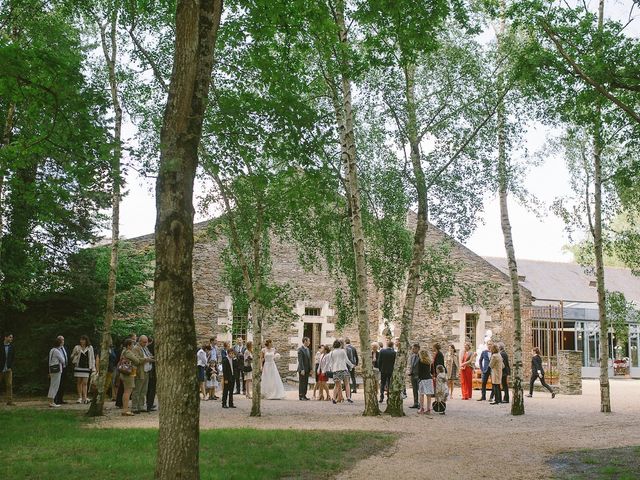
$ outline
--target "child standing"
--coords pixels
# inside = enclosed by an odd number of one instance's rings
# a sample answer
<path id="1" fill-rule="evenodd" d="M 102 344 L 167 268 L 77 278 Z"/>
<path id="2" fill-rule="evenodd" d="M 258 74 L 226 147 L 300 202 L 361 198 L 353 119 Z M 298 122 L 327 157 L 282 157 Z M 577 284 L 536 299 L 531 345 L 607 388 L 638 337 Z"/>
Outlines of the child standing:
<path id="1" fill-rule="evenodd" d="M 431 360 L 427 350 L 421 350 L 419 353 L 418 375 L 419 383 L 418 387 L 420 408 L 417 414 L 430 414 L 431 410 L 431 399 L 434 392 L 434 388 L 431 373 Z M 427 396 L 427 409 L 424 408 L 424 397 Z"/>
<path id="2" fill-rule="evenodd" d="M 445 368 L 441 365 L 437 365 L 436 370 L 437 374 L 436 378 L 435 401 L 442 403 L 444 407 L 440 412 L 440 414 L 445 415 L 446 402 L 448 398 L 449 394 L 447 386 L 447 376 L 445 372 Z"/>

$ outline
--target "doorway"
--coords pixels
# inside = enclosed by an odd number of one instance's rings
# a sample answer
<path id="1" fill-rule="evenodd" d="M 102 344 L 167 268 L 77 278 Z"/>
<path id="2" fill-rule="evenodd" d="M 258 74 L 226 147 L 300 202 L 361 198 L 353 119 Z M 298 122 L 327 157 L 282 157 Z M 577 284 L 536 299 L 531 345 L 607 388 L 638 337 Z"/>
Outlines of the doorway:
<path id="1" fill-rule="evenodd" d="M 303 330 L 303 337 L 308 337 L 310 340 L 310 351 L 311 355 L 312 363 L 314 362 L 315 355 L 321 343 L 321 323 L 317 322 L 305 322 Z"/>

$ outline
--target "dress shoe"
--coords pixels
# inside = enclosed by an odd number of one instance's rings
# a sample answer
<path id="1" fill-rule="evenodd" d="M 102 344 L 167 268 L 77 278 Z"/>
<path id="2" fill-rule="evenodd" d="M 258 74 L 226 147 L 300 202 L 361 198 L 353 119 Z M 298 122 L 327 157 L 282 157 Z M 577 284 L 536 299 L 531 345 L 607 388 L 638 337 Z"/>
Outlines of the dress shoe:
<path id="1" fill-rule="evenodd" d="M 490 405 L 494 405 L 501 404 L 501 402 L 495 401 L 489 403 Z"/>
<path id="2" fill-rule="evenodd" d="M 527 394 L 526 397 L 531 398 L 534 396 L 531 394 Z"/>
<path id="3" fill-rule="evenodd" d="M 556 395 L 555 392 L 552 392 L 552 399 L 555 398 Z"/>
<path id="4" fill-rule="evenodd" d="M 481 399 L 477 399 L 477 401 L 486 401 L 486 398 L 479 398 Z"/>
<path id="5" fill-rule="evenodd" d="M 353 400 L 352 401 L 349 397 L 347 400 L 348 403 L 353 404 L 354 403 Z"/>
<path id="6" fill-rule="evenodd" d="M 229 405 L 229 408 L 236 408 L 236 406 L 234 405 Z"/>
<path id="7" fill-rule="evenodd" d="M 228 405 L 222 405 L 222 408 L 226 408 L 225 409 L 230 407 L 226 406 Z"/>
<path id="8" fill-rule="evenodd" d="M 157 406 L 155 405 L 152 406 L 147 408 L 147 411 L 153 411 L 157 410 Z"/>

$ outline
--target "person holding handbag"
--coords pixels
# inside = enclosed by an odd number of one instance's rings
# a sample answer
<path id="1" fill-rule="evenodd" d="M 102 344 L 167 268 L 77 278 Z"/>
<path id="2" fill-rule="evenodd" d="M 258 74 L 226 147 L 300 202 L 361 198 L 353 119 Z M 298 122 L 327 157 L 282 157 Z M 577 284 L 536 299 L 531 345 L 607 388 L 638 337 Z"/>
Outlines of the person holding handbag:
<path id="1" fill-rule="evenodd" d="M 62 372 L 65 366 L 65 358 L 61 352 L 60 349 L 63 343 L 62 337 L 57 337 L 53 348 L 50 350 L 48 358 L 48 367 L 50 382 L 50 386 L 48 391 L 49 407 L 53 408 L 58 407 L 61 405 L 55 402 L 55 398 L 59 389 Z"/>
<path id="2" fill-rule="evenodd" d="M 133 351 L 134 343 L 133 339 L 129 338 L 125 340 L 119 363 L 118 364 L 118 368 L 124 389 L 122 400 L 122 416 L 134 416 L 133 412 L 129 408 L 129 402 L 132 391 L 135 386 L 135 380 L 137 373 L 137 368 L 143 365 L 144 359 L 137 356 L 135 352 Z"/>
<path id="3" fill-rule="evenodd" d="M 76 403 L 88 404 L 88 398 L 87 393 L 89 380 L 92 373 L 96 371 L 96 362 L 94 350 L 89 339 L 85 334 L 80 337 L 79 344 L 75 346 L 71 354 L 71 361 L 74 366 L 74 376 L 77 382 L 78 399 Z"/>

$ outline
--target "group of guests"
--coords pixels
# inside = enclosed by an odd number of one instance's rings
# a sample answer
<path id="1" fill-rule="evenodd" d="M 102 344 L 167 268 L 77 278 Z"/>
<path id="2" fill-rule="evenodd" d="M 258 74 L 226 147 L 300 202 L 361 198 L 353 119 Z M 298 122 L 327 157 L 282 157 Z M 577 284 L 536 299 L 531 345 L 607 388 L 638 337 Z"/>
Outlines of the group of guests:
<path id="1" fill-rule="evenodd" d="M 313 391 L 313 399 L 331 401 L 335 404 L 345 401 L 352 404 L 351 394 L 357 393 L 357 386 L 355 374 L 355 370 L 359 363 L 358 353 L 348 337 L 343 340 L 336 339 L 331 346 L 327 345 L 320 345 L 315 355 L 315 363 L 313 367 L 316 382 Z M 309 349 L 310 339 L 305 337 L 302 345 L 298 350 L 299 400 L 309 400 L 307 393 L 309 378 L 311 374 L 311 355 Z M 333 379 L 334 385 L 333 392 L 330 393 L 328 384 L 329 378 Z M 318 398 L 315 396 L 319 392 Z"/>
<path id="2" fill-rule="evenodd" d="M 149 337 L 132 333 L 123 342 L 119 352 L 111 345 L 108 352 L 109 360 L 105 383 L 105 395 L 110 395 L 117 408 L 122 408 L 122 416 L 131 416 L 145 411 L 150 412 L 157 408 L 154 404 L 156 379 L 152 341 Z M 95 350 L 87 336 L 83 334 L 69 355 L 63 336 L 58 336 L 48 355 L 49 389 L 48 393 L 49 407 L 55 408 L 67 403 L 63 398 L 65 391 L 64 381 L 66 376 L 65 372 L 72 368 L 77 387 L 78 399 L 76 403 L 83 404 L 89 403 L 89 393 L 91 385 L 96 386 L 100 363 L 99 352 Z"/>
<path id="3" fill-rule="evenodd" d="M 220 400 L 220 397 L 216 396 L 216 389 L 222 385 L 222 408 L 234 408 L 233 394 L 244 394 L 247 398 L 251 398 L 253 374 L 253 342 L 249 341 L 245 345 L 243 337 L 238 337 L 233 347 L 227 342 L 218 343 L 216 336 L 209 338 L 209 343 L 203 344 L 198 350 L 196 354 L 197 375 L 200 388 L 200 396 L 202 400 Z"/>
<path id="4" fill-rule="evenodd" d="M 70 354 L 65 345 L 65 338 L 61 336 L 56 337 L 54 344 L 48 355 L 48 368 L 50 383 L 48 393 L 49 407 L 57 407 L 67 403 L 64 399 L 66 372 L 72 369 L 75 380 L 78 397 L 76 403 L 89 403 L 88 394 L 90 380 L 95 377 L 99 363 L 99 354 L 94 348 L 86 335 L 82 335 Z"/>

